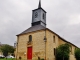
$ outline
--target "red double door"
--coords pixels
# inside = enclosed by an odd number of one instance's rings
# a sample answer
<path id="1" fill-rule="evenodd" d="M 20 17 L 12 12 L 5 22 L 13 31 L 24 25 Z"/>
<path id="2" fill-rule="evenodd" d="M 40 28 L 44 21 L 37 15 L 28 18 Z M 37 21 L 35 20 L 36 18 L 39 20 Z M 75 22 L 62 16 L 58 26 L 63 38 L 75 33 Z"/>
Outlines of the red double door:
<path id="1" fill-rule="evenodd" d="M 28 60 L 32 60 L 32 47 L 28 47 L 27 50 L 27 58 Z"/>

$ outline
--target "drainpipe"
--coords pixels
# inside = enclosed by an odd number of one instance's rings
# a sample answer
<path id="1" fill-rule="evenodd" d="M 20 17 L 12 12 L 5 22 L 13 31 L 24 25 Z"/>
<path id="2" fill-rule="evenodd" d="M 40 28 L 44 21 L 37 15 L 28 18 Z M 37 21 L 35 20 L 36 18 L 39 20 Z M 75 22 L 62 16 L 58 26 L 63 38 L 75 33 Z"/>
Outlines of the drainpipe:
<path id="1" fill-rule="evenodd" d="M 46 40 L 47 42 L 46 33 L 46 27 L 45 29 L 45 34 L 44 38 L 45 46 L 45 60 L 46 60 Z"/>

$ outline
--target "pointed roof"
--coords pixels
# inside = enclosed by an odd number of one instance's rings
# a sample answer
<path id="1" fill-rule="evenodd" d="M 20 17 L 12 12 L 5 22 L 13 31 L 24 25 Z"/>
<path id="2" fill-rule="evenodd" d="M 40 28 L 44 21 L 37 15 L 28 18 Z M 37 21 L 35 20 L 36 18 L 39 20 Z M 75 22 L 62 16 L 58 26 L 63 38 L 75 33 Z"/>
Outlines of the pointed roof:
<path id="1" fill-rule="evenodd" d="M 41 0 L 39 0 L 39 4 L 37 9 L 31 10 L 34 11 L 40 9 L 41 9 L 46 13 L 47 13 L 41 6 Z"/>
<path id="2" fill-rule="evenodd" d="M 40 30 L 47 28 L 41 25 L 35 25 L 37 26 L 33 26 L 27 29 L 21 33 L 16 36 L 18 36 L 19 35 L 28 33 L 33 32 Z"/>
<path id="3" fill-rule="evenodd" d="M 38 8 L 41 8 L 41 0 L 39 0 L 39 3 Z"/>

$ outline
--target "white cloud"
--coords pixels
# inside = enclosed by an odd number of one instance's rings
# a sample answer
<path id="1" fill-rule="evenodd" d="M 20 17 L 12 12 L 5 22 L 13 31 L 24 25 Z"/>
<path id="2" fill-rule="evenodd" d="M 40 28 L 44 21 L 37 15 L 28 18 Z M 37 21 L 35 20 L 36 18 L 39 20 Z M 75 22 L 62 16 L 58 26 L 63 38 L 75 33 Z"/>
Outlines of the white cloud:
<path id="1" fill-rule="evenodd" d="M 73 15 L 71 15 L 69 19 L 70 19 L 69 25 L 70 24 L 74 24 L 72 25 L 76 24 L 79 24 L 80 22 L 80 13 L 79 15 L 75 14 Z"/>
<path id="2" fill-rule="evenodd" d="M 52 30 L 57 33 L 64 38 L 80 47 L 79 40 L 80 34 L 79 30 L 80 32 L 80 23 L 79 25 L 80 21 L 80 0 L 42 0 L 42 4 L 43 10 L 44 8 L 47 12 L 47 27 L 51 29 Z M 9 44 L 13 45 L 16 40 L 16 35 L 20 33 L 26 29 L 30 27 L 31 23 L 32 15 L 32 10 L 37 8 L 38 6 L 39 1 L 37 0 L 0 0 L 0 42 Z"/>

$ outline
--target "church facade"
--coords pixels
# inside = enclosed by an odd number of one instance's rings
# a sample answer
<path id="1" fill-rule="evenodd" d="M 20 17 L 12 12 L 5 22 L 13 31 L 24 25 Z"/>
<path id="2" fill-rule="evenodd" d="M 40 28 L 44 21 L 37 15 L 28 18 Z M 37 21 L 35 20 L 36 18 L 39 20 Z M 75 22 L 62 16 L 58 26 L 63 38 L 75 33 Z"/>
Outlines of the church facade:
<path id="1" fill-rule="evenodd" d="M 32 26 L 26 30 L 21 33 L 17 35 L 17 42 L 16 53 L 16 57 L 17 59 L 32 60 L 44 59 L 47 60 L 55 60 L 55 50 L 58 46 L 62 44 L 69 43 L 72 47 L 70 54 L 70 60 L 76 60 L 74 54 L 75 48 L 76 48 L 78 47 L 73 44 L 67 41 L 54 32 L 47 28 L 46 27 L 46 11 L 41 7 L 41 3 L 39 0 L 39 5 L 37 9 L 33 10 L 32 17 L 32 23 L 31 24 Z"/>

